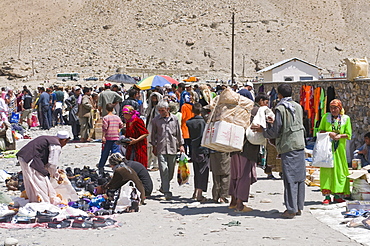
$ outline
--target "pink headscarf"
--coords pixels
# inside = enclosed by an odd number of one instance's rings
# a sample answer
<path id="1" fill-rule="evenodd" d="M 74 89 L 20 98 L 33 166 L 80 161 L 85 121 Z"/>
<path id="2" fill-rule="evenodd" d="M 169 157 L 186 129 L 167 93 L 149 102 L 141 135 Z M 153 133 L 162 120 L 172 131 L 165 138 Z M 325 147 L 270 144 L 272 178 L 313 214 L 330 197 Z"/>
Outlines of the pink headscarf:
<path id="1" fill-rule="evenodd" d="M 134 119 L 139 118 L 140 113 L 138 111 L 134 110 L 134 108 L 130 105 L 125 105 L 122 109 L 122 113 L 124 114 L 128 114 L 132 115 L 131 119 L 127 120 L 127 123 L 132 122 Z"/>

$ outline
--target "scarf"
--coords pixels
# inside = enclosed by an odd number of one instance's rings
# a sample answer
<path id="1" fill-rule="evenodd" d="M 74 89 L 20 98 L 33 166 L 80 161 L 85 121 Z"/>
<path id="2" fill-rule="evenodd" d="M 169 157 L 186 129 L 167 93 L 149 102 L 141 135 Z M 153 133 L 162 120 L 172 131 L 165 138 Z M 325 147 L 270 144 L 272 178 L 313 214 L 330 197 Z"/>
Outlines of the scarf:
<path id="1" fill-rule="evenodd" d="M 295 111 L 296 111 L 292 103 L 290 102 L 293 101 L 291 97 L 285 97 L 281 99 L 277 105 L 277 106 L 282 105 L 288 110 L 289 110 L 293 117 L 293 120 L 295 120 Z"/>

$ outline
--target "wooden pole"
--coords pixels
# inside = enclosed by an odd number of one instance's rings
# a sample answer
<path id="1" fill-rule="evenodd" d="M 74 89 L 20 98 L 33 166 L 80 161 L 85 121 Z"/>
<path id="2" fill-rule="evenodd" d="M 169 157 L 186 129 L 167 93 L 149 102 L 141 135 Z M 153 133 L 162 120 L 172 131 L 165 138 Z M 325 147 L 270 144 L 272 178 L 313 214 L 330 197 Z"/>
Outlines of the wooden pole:
<path id="1" fill-rule="evenodd" d="M 245 78 L 245 55 L 243 55 L 242 58 L 242 77 Z"/>
<path id="2" fill-rule="evenodd" d="M 35 72 L 34 67 L 34 60 L 32 60 L 32 75 L 33 77 L 35 75 L 34 70 Z"/>
<path id="3" fill-rule="evenodd" d="M 316 55 L 315 65 L 317 65 L 319 54 L 320 50 L 320 46 L 318 46 L 317 57 Z"/>
<path id="4" fill-rule="evenodd" d="M 18 56 L 18 60 L 20 60 L 20 56 L 21 46 L 21 42 L 22 40 L 21 41 L 22 37 L 21 33 L 22 34 L 20 31 L 19 36 L 20 34 L 19 40 Z"/>
<path id="5" fill-rule="evenodd" d="M 232 52 L 231 57 L 231 84 L 235 83 L 234 82 L 234 13 L 232 13 L 232 41 L 231 54 Z"/>

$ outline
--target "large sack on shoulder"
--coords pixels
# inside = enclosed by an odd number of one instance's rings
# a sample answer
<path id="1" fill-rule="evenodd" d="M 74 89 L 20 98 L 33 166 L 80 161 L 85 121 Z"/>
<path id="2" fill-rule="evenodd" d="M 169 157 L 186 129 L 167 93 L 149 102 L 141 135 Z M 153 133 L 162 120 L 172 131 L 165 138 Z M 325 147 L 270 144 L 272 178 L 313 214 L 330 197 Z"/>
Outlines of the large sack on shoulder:
<path id="1" fill-rule="evenodd" d="M 228 122 L 240 126 L 244 127 L 245 129 L 249 127 L 250 123 L 251 111 L 254 105 L 253 101 L 235 92 L 231 88 L 226 88 L 220 95 L 217 101 L 217 104 L 213 113 L 212 111 L 213 116 L 210 120 L 211 122 L 222 121 Z"/>

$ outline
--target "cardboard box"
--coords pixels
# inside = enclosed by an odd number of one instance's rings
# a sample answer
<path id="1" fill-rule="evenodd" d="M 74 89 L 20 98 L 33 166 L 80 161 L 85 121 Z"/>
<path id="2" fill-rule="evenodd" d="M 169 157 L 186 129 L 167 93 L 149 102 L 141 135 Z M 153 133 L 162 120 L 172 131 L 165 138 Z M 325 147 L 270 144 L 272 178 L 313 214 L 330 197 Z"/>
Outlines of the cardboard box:
<path id="1" fill-rule="evenodd" d="M 353 187 L 351 193 L 351 195 L 352 199 L 359 200 L 363 200 L 370 201 L 370 173 L 368 173 L 368 171 L 364 169 L 359 169 L 361 170 L 350 170 L 350 175 L 347 176 L 348 178 L 353 180 Z"/>
<path id="2" fill-rule="evenodd" d="M 227 152 L 242 151 L 244 141 L 245 131 L 242 126 L 238 126 L 234 124 L 223 121 L 220 121 L 208 124 L 207 125 L 203 133 L 202 146 L 218 151 Z"/>

